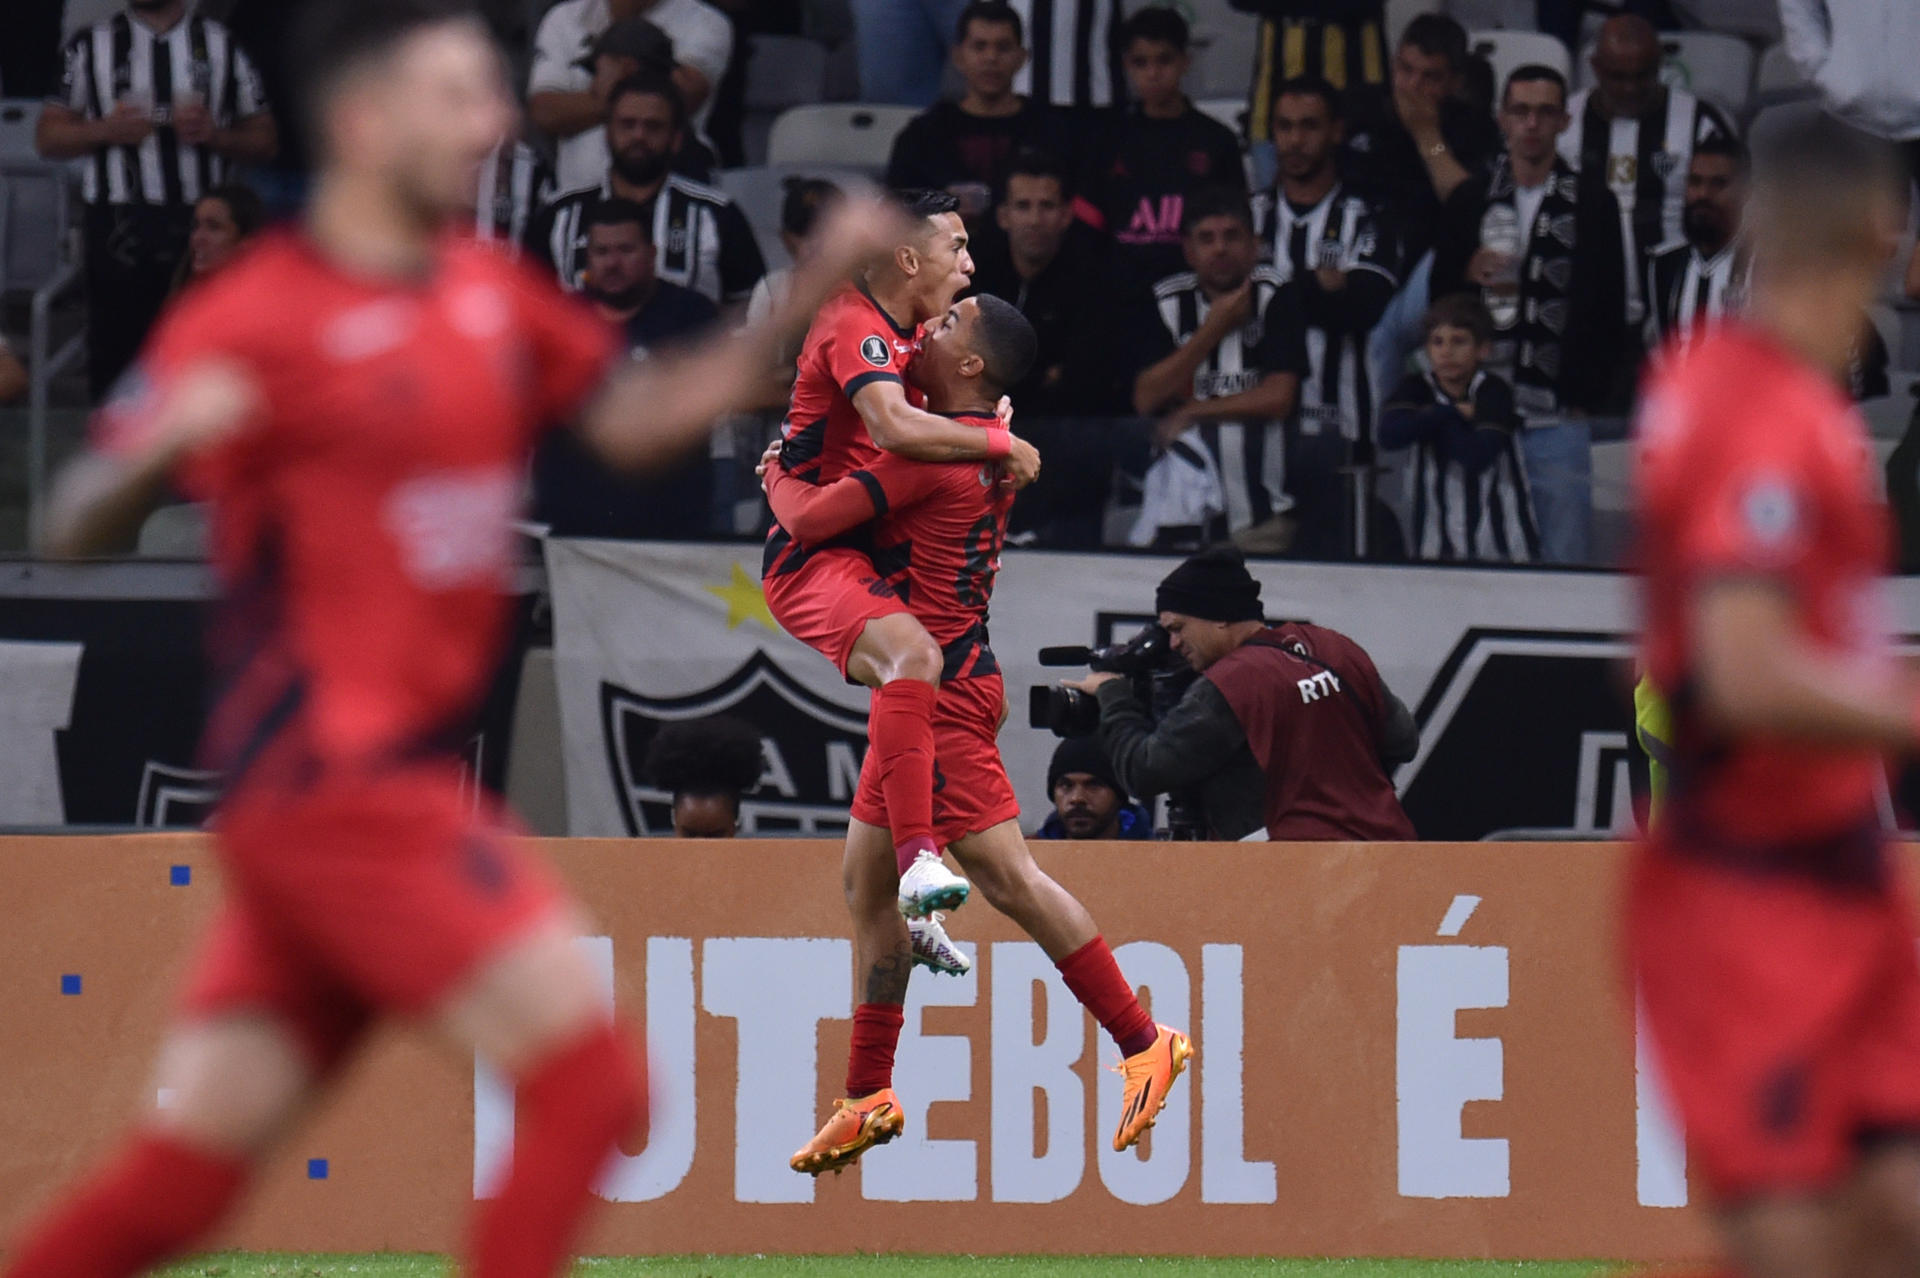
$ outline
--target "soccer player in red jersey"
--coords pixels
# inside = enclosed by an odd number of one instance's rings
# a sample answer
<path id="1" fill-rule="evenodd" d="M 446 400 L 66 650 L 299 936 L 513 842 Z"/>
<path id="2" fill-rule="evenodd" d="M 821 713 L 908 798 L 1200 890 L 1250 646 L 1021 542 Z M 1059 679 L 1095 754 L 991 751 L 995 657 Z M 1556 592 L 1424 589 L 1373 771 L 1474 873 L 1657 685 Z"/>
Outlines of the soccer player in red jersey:
<path id="1" fill-rule="evenodd" d="M 475 812 L 454 751 L 484 696 L 507 632 L 516 502 L 538 430 L 571 419 L 609 460 L 638 468 L 669 459 L 743 399 L 784 338 L 776 327 L 756 327 L 666 361 L 628 367 L 603 322 L 518 266 L 446 228 L 471 202 L 480 168 L 512 121 L 501 62 L 478 18 L 443 0 L 321 0 L 304 20 L 301 48 L 320 170 L 305 227 L 267 237 L 163 321 L 134 374 L 102 413 L 93 452 L 63 476 L 46 533 L 50 550 L 87 554 L 129 534 L 171 479 L 211 505 L 213 561 L 226 601 L 210 637 L 220 698 L 206 731 L 209 762 L 225 774 L 226 794 L 214 826 L 228 895 L 204 943 L 158 1067 L 165 1107 L 146 1115 L 126 1147 L 12 1247 L 9 1278 L 119 1278 L 192 1248 L 230 1210 L 256 1164 L 385 1015 L 423 1022 L 465 1057 L 477 1050 L 517 1083 L 520 1120 L 510 1171 L 497 1194 L 479 1208 L 465 1272 L 485 1278 L 537 1278 L 559 1271 L 606 1155 L 645 1113 L 644 1065 L 574 945 L 576 913 L 548 871 L 525 853 L 501 811 Z M 860 204 L 834 229 L 780 317 L 796 329 L 837 280 L 899 235 L 894 215 Z"/>
<path id="2" fill-rule="evenodd" d="M 967 235 L 952 194 L 932 191 L 901 194 L 913 228 L 885 259 L 822 306 L 807 335 L 798 366 L 779 466 L 812 485 L 828 484 L 890 452 L 922 461 L 980 460 L 1001 462 L 1016 486 L 1038 475 L 1039 454 L 996 421 L 982 424 L 947 419 L 924 411 L 901 375 L 914 350 L 918 326 L 944 315 L 973 272 Z M 770 610 L 786 631 L 827 656 L 846 677 L 874 689 L 868 732 L 894 823 L 899 909 L 913 918 L 964 902 L 968 885 L 944 867 L 932 836 L 933 747 L 932 720 L 942 661 L 939 644 L 876 575 L 861 531 L 807 546 L 776 522 L 768 540 L 762 581 Z"/>
<path id="3" fill-rule="evenodd" d="M 1886 850 L 1878 809 L 1887 754 L 1920 745 L 1920 685 L 1896 663 L 1876 605 L 1892 542 L 1866 432 L 1843 387 L 1850 343 L 1890 259 L 1900 223 L 1903 185 L 1892 149 L 1825 119 L 1784 129 L 1761 149 L 1747 220 L 1756 272 L 1746 313 L 1672 356 L 1647 386 L 1637 429 L 1636 481 L 1642 522 L 1646 669 L 1673 712 L 1671 782 L 1664 808 L 1636 855 L 1627 896 L 1627 938 L 1647 1029 L 1737 1270 L 1751 1278 L 1912 1273 L 1920 1256 L 1920 976 L 1909 900 Z"/>
<path id="4" fill-rule="evenodd" d="M 816 544 L 874 520 L 875 570 L 883 580 L 900 585 L 917 618 L 945 654 L 933 720 L 936 768 L 931 826 L 991 904 L 1017 922 L 1056 963 L 1066 984 L 1122 1048 L 1126 1088 L 1116 1150 L 1133 1145 L 1155 1121 L 1193 1049 L 1183 1033 L 1152 1023 L 1083 905 L 1035 864 L 1017 824 L 1018 806 L 995 740 L 1005 716 L 1004 684 L 987 639 L 987 612 L 1014 495 L 992 465 L 975 461 L 931 465 L 879 454 L 869 464 L 825 487 L 812 487 L 772 464 L 763 473 L 775 516 L 802 545 Z M 794 1170 L 815 1175 L 842 1168 L 903 1130 L 903 1116 L 892 1086 L 892 1068 L 912 961 L 908 930 L 896 903 L 897 877 L 887 795 L 870 749 L 853 805 L 844 874 L 854 925 L 859 989 L 844 1098 L 816 1137 L 792 1158 Z M 996 399 L 1027 373 L 1037 342 L 1026 317 L 1005 300 L 983 295 L 957 303 L 928 333 L 907 374 L 927 395 L 929 408 L 962 422 L 992 423 Z"/>

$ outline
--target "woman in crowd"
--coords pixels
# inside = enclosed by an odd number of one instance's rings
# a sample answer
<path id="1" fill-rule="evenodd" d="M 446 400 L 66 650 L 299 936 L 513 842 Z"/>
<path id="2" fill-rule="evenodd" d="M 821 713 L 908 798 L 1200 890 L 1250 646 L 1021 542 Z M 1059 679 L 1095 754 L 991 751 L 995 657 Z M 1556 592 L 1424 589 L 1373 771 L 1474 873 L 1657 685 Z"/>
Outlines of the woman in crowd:
<path id="1" fill-rule="evenodd" d="M 264 226 L 265 212 L 261 198 L 248 186 L 233 181 L 211 189 L 195 203 L 187 250 L 174 286 L 176 292 L 215 273 L 237 256 L 242 245 Z"/>

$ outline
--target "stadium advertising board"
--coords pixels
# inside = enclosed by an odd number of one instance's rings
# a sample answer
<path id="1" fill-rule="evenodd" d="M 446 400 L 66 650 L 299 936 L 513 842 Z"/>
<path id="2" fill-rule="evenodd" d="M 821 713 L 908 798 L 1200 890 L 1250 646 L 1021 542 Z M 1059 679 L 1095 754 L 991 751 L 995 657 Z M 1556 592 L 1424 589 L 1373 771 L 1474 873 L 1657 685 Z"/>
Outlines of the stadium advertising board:
<path id="1" fill-rule="evenodd" d="M 1370 652 L 1390 688 L 1415 710 L 1424 730 L 1420 753 L 1395 779 L 1422 838 L 1603 837 L 1625 827 L 1632 611 L 1628 579 L 1612 574 L 1306 564 L 1266 561 L 1253 563 L 1269 618 L 1310 620 L 1346 632 Z M 555 541 L 547 545 L 572 835 L 613 836 L 669 829 L 665 797 L 639 774 L 646 743 L 663 722 L 724 711 L 744 717 L 765 733 L 769 771 L 745 812 L 748 831 L 826 833 L 842 828 L 863 750 L 867 691 L 846 685 L 824 659 L 778 630 L 758 588 L 759 553 L 750 547 Z M 1054 738 L 1026 726 L 1026 688 L 1073 674 L 1038 666 L 1041 647 L 1122 640 L 1152 617 L 1155 585 L 1178 561 L 1159 557 L 1007 552 L 992 606 L 992 641 L 1016 709 L 1000 743 L 1031 829 L 1049 807 L 1043 786 Z M 1920 629 L 1920 581 L 1897 583 L 1903 623 Z"/>
<path id="2" fill-rule="evenodd" d="M 915 977 L 896 1073 L 909 1131 L 843 1176 L 812 1181 L 785 1166 L 838 1093 L 849 1031 L 851 969 L 834 844 L 571 840 L 545 845 L 598 917 L 586 946 L 618 1007 L 648 1030 L 656 1109 L 647 1138 L 617 1153 L 599 1184 L 607 1203 L 586 1246 L 592 1252 L 912 1251 L 1672 1258 L 1699 1254 L 1706 1236 L 1688 1201 L 1684 1160 L 1636 1058 L 1610 925 L 1621 852 L 1614 845 L 1050 845 L 1046 865 L 1085 899 L 1157 1018 L 1190 1028 L 1199 1056 L 1143 1149 L 1115 1155 L 1109 1144 L 1121 1094 L 1113 1047 L 1072 1000 L 1043 955 L 983 904 L 968 905 L 949 920 L 977 960 L 968 979 Z M 0 1102 L 11 1139 L 0 1152 L 0 1229 L 6 1229 L 95 1153 L 133 1106 L 154 1103 L 147 1062 L 192 938 L 217 905 L 217 873 L 195 836 L 0 840 L 0 892 L 37 904 L 0 937 L 0 984 L 12 1037 Z M 450 1246 L 474 1195 L 488 1193 L 512 1139 L 512 1094 L 486 1071 L 400 1034 L 379 1040 L 328 1107 L 294 1135 L 225 1241 L 249 1247 L 339 1251 Z"/>

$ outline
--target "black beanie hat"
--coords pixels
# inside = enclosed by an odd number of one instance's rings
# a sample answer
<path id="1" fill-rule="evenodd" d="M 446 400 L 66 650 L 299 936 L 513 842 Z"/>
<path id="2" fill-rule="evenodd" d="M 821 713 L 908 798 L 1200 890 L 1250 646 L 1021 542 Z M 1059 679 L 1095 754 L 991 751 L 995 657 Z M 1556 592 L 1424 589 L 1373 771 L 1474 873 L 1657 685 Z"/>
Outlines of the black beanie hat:
<path id="1" fill-rule="evenodd" d="M 1259 584 L 1248 571 L 1241 553 L 1229 547 L 1205 551 L 1183 562 L 1161 582 L 1156 595 L 1156 611 L 1175 613 L 1199 619 L 1228 623 L 1263 619 Z"/>
<path id="2" fill-rule="evenodd" d="M 1125 797 L 1125 792 L 1107 755 L 1096 738 L 1089 736 L 1064 739 L 1056 749 L 1049 767 L 1047 779 L 1047 793 L 1051 796 L 1061 777 L 1070 774 L 1088 774 Z"/>

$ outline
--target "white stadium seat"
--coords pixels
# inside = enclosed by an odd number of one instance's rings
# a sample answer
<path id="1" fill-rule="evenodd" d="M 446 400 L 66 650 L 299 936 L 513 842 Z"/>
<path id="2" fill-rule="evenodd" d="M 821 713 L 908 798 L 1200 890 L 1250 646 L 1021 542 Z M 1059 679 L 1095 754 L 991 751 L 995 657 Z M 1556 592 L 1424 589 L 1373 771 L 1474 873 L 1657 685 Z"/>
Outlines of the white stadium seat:
<path id="1" fill-rule="evenodd" d="M 1758 62 L 1755 86 L 1755 102 L 1762 105 L 1814 94 L 1817 90 L 1802 74 L 1788 54 L 1784 44 L 1775 44 L 1765 49 Z"/>
<path id="2" fill-rule="evenodd" d="M 915 107 L 895 105 L 823 104 L 792 108 L 780 114 L 773 123 L 768 140 L 768 163 L 774 165 L 825 165 L 864 169 L 877 173 L 885 169 L 895 136 L 920 112 Z"/>
<path id="3" fill-rule="evenodd" d="M 1185 83 L 1191 95 L 1198 98 L 1245 96 L 1251 87 L 1260 21 L 1253 15 L 1221 8 L 1196 17 L 1191 34 L 1192 68 Z"/>
<path id="4" fill-rule="evenodd" d="M 1536 7 L 1532 0 L 1447 0 L 1439 6 L 1440 11 L 1453 18 L 1469 31 L 1498 30 L 1537 31 Z M 1427 4 L 1414 9 L 1414 13 L 1430 11 L 1434 6 Z M 1399 32 L 1397 28 L 1392 35 L 1397 39 Z"/>
<path id="5" fill-rule="evenodd" d="M 1556 37 L 1536 32 L 1494 29 L 1472 31 L 1469 35 L 1469 47 L 1477 55 L 1485 58 L 1492 67 L 1496 97 L 1501 93 L 1509 75 L 1519 67 L 1532 64 L 1546 65 L 1568 76 L 1571 70 L 1571 56 L 1564 44 Z"/>
<path id="6" fill-rule="evenodd" d="M 1745 112 L 1751 100 L 1754 80 L 1754 52 L 1751 45 L 1739 38 L 1707 31 L 1668 33 L 1662 37 L 1666 68 L 1664 79 L 1739 115 Z"/>
<path id="7" fill-rule="evenodd" d="M 752 37 L 746 71 L 743 130 L 744 146 L 749 164 L 765 160 L 768 138 L 774 121 L 781 112 L 792 107 L 821 103 L 825 96 L 828 56 L 826 48 L 812 39 L 797 36 L 759 35 Z"/>
<path id="8" fill-rule="evenodd" d="M 34 137 L 41 108 L 40 101 L 29 99 L 0 99 L 0 161 L 32 161 L 38 158 Z"/>
<path id="9" fill-rule="evenodd" d="M 788 264 L 788 254 L 779 237 L 781 208 L 785 197 L 784 180 L 790 177 L 823 178 L 848 191 L 870 189 L 874 183 L 869 175 L 859 170 L 819 165 L 778 165 L 721 170 L 715 173 L 714 183 L 732 199 L 751 225 L 770 270 Z"/>
<path id="10" fill-rule="evenodd" d="M 1204 114 L 1228 127 L 1238 135 L 1242 133 L 1247 107 L 1247 99 L 1243 96 L 1196 99 L 1193 105 Z"/>

